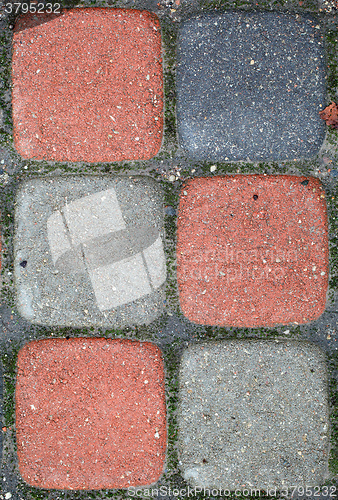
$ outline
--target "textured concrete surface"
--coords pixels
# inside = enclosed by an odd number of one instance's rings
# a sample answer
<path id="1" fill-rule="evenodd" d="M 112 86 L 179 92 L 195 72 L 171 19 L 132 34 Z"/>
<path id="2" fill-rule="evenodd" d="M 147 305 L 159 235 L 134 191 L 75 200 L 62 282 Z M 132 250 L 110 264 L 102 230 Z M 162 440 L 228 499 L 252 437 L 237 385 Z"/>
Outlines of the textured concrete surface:
<path id="1" fill-rule="evenodd" d="M 192 160 L 179 149 L 175 117 L 176 33 L 182 21 L 202 11 L 232 7 L 227 0 L 108 0 L 105 5 L 152 10 L 161 20 L 164 61 L 166 124 L 161 154 L 146 162 L 125 162 L 121 164 L 100 165 L 76 164 L 26 160 L 13 149 L 12 140 L 11 66 L 12 62 L 12 30 L 16 15 L 7 16 L 3 8 L 0 14 L 1 47 L 0 96 L 0 185 L 3 249 L 2 259 L 4 287 L 2 291 L 0 343 L 4 368 L 4 409 L 3 422 L 7 429 L 3 434 L 3 462 L 0 486 L 0 496 L 17 500 L 34 500 L 38 497 L 49 500 L 66 497 L 70 500 L 106 499 L 120 495 L 115 491 L 107 490 L 91 491 L 71 491 L 39 490 L 26 484 L 19 474 L 14 419 L 13 390 L 16 378 L 15 362 L 17 349 L 34 339 L 67 335 L 71 338 L 85 333 L 91 337 L 103 335 L 113 338 L 117 335 L 144 341 L 149 340 L 162 347 L 169 381 L 166 387 L 168 410 L 168 457 L 175 455 L 177 447 L 177 427 L 176 410 L 178 363 L 181 351 L 188 343 L 227 338 L 247 337 L 264 338 L 268 336 L 309 339 L 321 346 L 333 357 L 337 352 L 337 323 L 338 297 L 334 287 L 337 282 L 336 252 L 337 248 L 335 219 L 338 220 L 336 205 L 337 195 L 337 141 L 328 133 L 324 149 L 312 161 L 268 162 L 266 157 L 260 163 L 218 163 L 212 166 L 199 157 Z M 54 325 L 42 327 L 24 319 L 13 305 L 16 282 L 13 277 L 14 196 L 20 179 L 28 179 L 38 174 L 40 178 L 55 172 L 65 175 L 70 172 L 87 173 L 94 168 L 97 173 L 109 171 L 120 175 L 122 169 L 130 175 L 151 175 L 164 187 L 166 212 L 166 242 L 169 283 L 164 315 L 144 328 L 127 327 L 120 332 L 111 329 L 103 331 L 97 327 L 80 330 L 72 328 L 61 329 Z M 187 177 L 226 175 L 230 173 L 255 173 L 311 175 L 323 180 L 327 202 L 330 211 L 330 289 L 333 299 L 319 319 L 299 326 L 253 329 L 222 328 L 194 324 L 179 312 L 175 267 L 177 199 L 182 186 L 181 180 Z M 331 2 L 323 0 L 316 4 L 310 0 L 288 0 L 287 6 L 275 0 L 247 0 L 245 7 L 240 0 L 232 8 L 275 11 L 279 8 L 299 13 L 313 9 L 327 44 L 328 100 L 337 95 L 335 76 L 336 38 L 338 19 L 331 7 L 331 16 L 317 9 Z M 100 245 L 85 243 L 88 268 L 114 264 L 113 255 L 117 253 L 122 258 L 137 243 L 130 241 L 136 229 L 123 238 L 123 230 L 113 239 L 111 233 L 101 255 L 100 251 L 105 235 L 99 235 Z M 73 250 L 64 252 L 54 263 L 51 257 L 49 262 L 60 279 L 58 285 L 63 286 L 61 276 L 67 276 L 74 269 L 74 275 L 82 271 L 83 253 L 76 259 L 76 246 L 72 244 Z M 168 460 L 159 484 L 174 487 L 187 487 L 176 461 Z M 337 463 L 337 446 L 334 428 L 336 419 L 333 412 L 330 423 L 333 443 L 332 452 L 331 475 Z M 331 357 L 328 365 L 332 387 L 337 385 L 337 365 Z M 91 277 L 86 281 L 93 301 L 97 301 Z M 62 201 L 48 212 L 51 216 L 66 207 Z M 27 272 L 29 260 L 24 259 L 19 263 L 27 267 L 17 270 Z M 308 57 L 310 42 L 304 47 L 303 58 Z M 82 191 L 77 199 L 96 194 Z M 334 406 L 337 400 L 332 390 L 330 403 Z M 100 186 L 97 192 L 110 190 L 111 186 Z M 259 46 L 268 42 L 260 35 Z M 35 287 L 37 273 L 30 281 Z M 45 249 L 51 252 L 49 238 Z M 90 6 L 90 0 L 84 0 L 83 5 Z M 93 0 L 93 6 L 99 5 L 98 0 Z M 100 321 L 107 311 L 101 311 Z M 326 484 L 336 484 L 334 478 Z M 40 200 L 35 197 L 35 203 L 39 206 Z M 173 495 L 162 497 L 173 500 Z M 58 85 L 57 78 L 51 87 Z M 42 232 L 48 231 L 46 223 Z M 302 126 L 306 127 L 306 115 Z M 31 213 L 36 208 L 31 204 Z M 145 248 L 141 241 L 141 252 Z M 305 106 L 299 109 L 301 115 Z M 65 293 L 68 298 L 67 286 Z"/>
<path id="2" fill-rule="evenodd" d="M 275 487 L 279 489 L 293 485 L 320 486 L 327 477 L 329 424 L 328 407 L 328 393 L 325 355 L 318 347 L 306 342 L 281 341 L 228 341 L 190 346 L 183 354 L 180 371 L 180 403 L 179 418 L 180 464 L 183 475 L 190 484 L 197 487 L 220 488 L 233 490 L 253 487 L 264 489 Z"/>
<path id="3" fill-rule="evenodd" d="M 86 489 L 125 488 L 131 485 L 147 485 L 156 482 L 163 472 L 166 448 L 166 413 L 164 389 L 164 372 L 161 351 L 154 344 L 121 340 L 76 338 L 71 340 L 51 339 L 28 343 L 19 353 L 17 366 L 18 372 L 16 387 L 16 431 L 20 474 L 27 483 L 36 487 L 60 489 Z"/>
<path id="4" fill-rule="evenodd" d="M 326 205 L 323 187 L 317 179 L 294 176 L 279 176 L 239 175 L 208 178 L 191 179 L 185 184 L 181 192 L 178 220 L 177 255 L 177 272 L 181 310 L 190 321 L 202 324 L 244 327 L 271 326 L 279 324 L 304 323 L 317 319 L 325 310 L 328 286 L 329 258 Z"/>
<path id="5" fill-rule="evenodd" d="M 325 105 L 324 47 L 317 20 L 309 16 L 270 12 L 228 12 L 199 15 L 185 21 L 180 28 L 178 43 L 177 84 L 177 106 L 178 128 L 181 144 L 190 155 L 199 160 L 208 159 L 215 161 L 234 160 L 279 160 L 313 156 L 317 153 L 324 139 L 324 125 L 318 114 Z"/>
<path id="6" fill-rule="evenodd" d="M 13 42 L 13 60 L 12 69 L 13 89 L 12 94 L 15 148 L 25 158 L 30 158 L 65 161 L 109 162 L 120 160 L 149 159 L 158 152 L 162 141 L 163 115 L 163 87 L 160 26 L 157 16 L 147 11 L 120 9 L 76 9 L 63 10 L 63 15 L 50 17 L 46 14 L 23 16 L 16 25 Z"/>
<path id="7" fill-rule="evenodd" d="M 3 371 L 1 361 L 0 364 L 0 423 L 3 424 Z M 3 427 L 3 428 L 0 432 L 0 467 L 2 466 L 3 448 L 3 432 L 5 432 L 5 427 Z"/>
<path id="8" fill-rule="evenodd" d="M 163 306 L 166 269 L 164 250 L 162 241 L 163 231 L 161 192 L 154 181 L 146 177 L 91 177 L 57 177 L 41 180 L 36 179 L 21 185 L 17 195 L 15 249 L 15 275 L 17 290 L 17 303 L 20 313 L 28 320 L 39 324 L 81 326 L 96 325 L 115 326 L 149 323 L 161 313 Z"/>

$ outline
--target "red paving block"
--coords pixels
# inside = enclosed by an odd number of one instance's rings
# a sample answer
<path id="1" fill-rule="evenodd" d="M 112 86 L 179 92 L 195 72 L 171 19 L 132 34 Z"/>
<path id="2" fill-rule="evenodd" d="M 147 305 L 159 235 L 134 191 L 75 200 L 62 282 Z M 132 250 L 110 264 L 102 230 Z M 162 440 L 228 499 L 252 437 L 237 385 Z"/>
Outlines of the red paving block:
<path id="1" fill-rule="evenodd" d="M 22 478 L 30 485 L 43 488 L 72 489 L 125 488 L 132 485 L 146 485 L 156 482 L 163 472 L 166 444 L 166 420 L 163 364 L 160 351 L 154 344 L 120 340 L 94 339 L 79 338 L 70 340 L 56 339 L 31 342 L 19 351 L 16 393 L 16 425 L 19 468 Z"/>
<path id="2" fill-rule="evenodd" d="M 64 161 L 108 162 L 122 160 L 148 159 L 156 155 L 161 145 L 163 124 L 163 86 L 160 25 L 157 16 L 146 11 L 119 9 L 87 8 L 77 8 L 64 11 L 63 15 L 26 15 L 19 20 L 15 28 L 13 44 L 12 81 L 13 116 L 15 148 L 25 158 L 31 158 Z"/>
<path id="3" fill-rule="evenodd" d="M 222 177 L 191 179 L 183 188 L 179 206 L 177 251 L 178 281 L 181 308 L 186 317 L 195 323 L 213 325 L 245 327 L 271 326 L 292 323 L 306 323 L 319 317 L 325 309 L 328 280 L 328 237 L 326 203 L 323 189 L 318 179 L 292 176 L 239 175 Z"/>

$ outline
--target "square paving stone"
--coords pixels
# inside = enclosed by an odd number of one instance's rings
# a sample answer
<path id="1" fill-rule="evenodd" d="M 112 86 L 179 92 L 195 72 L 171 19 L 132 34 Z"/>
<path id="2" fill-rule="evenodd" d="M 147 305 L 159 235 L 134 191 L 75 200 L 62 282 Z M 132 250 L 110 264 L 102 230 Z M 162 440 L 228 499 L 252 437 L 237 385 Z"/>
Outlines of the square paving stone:
<path id="1" fill-rule="evenodd" d="M 324 139 L 325 125 L 318 115 L 325 105 L 325 72 L 323 39 L 317 20 L 307 15 L 292 15 L 274 12 L 226 12 L 200 15 L 190 19 L 181 24 L 178 42 L 177 89 L 177 106 L 178 128 L 181 144 L 191 156 L 200 159 L 219 161 L 295 159 L 301 157 L 311 157 L 317 153 Z"/>
<path id="2" fill-rule="evenodd" d="M 181 308 L 186 317 L 195 323 L 212 325 L 246 327 L 270 326 L 292 323 L 301 324 L 317 319 L 325 310 L 328 287 L 329 265 L 327 215 L 324 191 L 318 179 L 292 176 L 239 175 L 221 177 L 192 179 L 186 183 L 181 194 L 179 207 L 177 247 L 177 273 Z"/>
<path id="3" fill-rule="evenodd" d="M 314 486 L 323 484 L 328 474 L 328 394 L 325 355 L 318 347 L 308 342 L 274 341 L 224 341 L 205 345 L 191 346 L 184 352 L 180 368 L 179 447 L 179 457 L 184 477 L 195 487 L 215 488 L 229 490 L 258 488 L 262 490 L 295 486 Z"/>
<path id="4" fill-rule="evenodd" d="M 148 159 L 156 155 L 161 145 L 163 124 L 163 86 L 160 25 L 157 16 L 149 12 L 130 9 L 75 8 L 63 11 L 62 15 L 24 15 L 17 23 L 14 31 L 12 72 L 13 88 L 12 95 L 15 148 L 25 158 L 67 161 L 108 162 L 122 160 Z"/>
<path id="5" fill-rule="evenodd" d="M 163 244 L 163 213 L 162 194 L 155 181 L 146 177 L 122 177 L 74 176 L 31 180 L 22 184 L 18 191 L 15 215 L 15 276 L 18 309 L 22 316 L 34 323 L 49 325 L 87 326 L 92 325 L 119 327 L 135 324 L 148 324 L 161 314 L 165 295 L 166 266 Z"/>
<path id="6" fill-rule="evenodd" d="M 69 340 L 57 339 L 30 342 L 19 353 L 17 366 L 16 401 L 16 431 L 20 474 L 27 483 L 36 487 L 56 489 L 85 489 L 126 488 L 132 485 L 147 485 L 156 482 L 163 472 L 166 448 L 166 416 L 163 361 L 159 348 L 148 342 L 143 343 L 124 340 L 90 339 L 78 338 Z"/>

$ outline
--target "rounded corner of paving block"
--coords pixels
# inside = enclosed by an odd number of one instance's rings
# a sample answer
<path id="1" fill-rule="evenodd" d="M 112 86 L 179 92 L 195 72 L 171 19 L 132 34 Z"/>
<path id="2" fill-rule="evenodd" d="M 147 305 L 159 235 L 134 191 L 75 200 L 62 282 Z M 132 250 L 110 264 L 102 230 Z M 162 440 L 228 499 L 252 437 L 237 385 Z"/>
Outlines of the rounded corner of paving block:
<path id="1" fill-rule="evenodd" d="M 34 179 L 27 179 L 20 182 L 16 190 L 16 197 L 21 196 L 26 192 L 24 191 L 29 191 L 31 188 L 32 190 L 35 185 L 43 184 L 42 185 L 46 182 L 42 179 L 32 178 Z M 17 202 L 16 205 L 17 207 Z"/>
<path id="2" fill-rule="evenodd" d="M 304 341 L 306 340 L 302 341 L 295 341 L 294 340 L 295 344 L 299 344 L 299 347 L 305 351 L 303 352 L 308 352 L 308 355 L 313 358 L 316 358 L 318 364 L 321 368 L 320 372 L 322 373 L 324 378 L 327 377 L 327 359 L 328 355 L 322 347 L 310 341 Z"/>
<path id="3" fill-rule="evenodd" d="M 325 125 L 318 114 L 325 104 L 325 53 L 318 22 L 298 15 L 283 14 L 277 15 L 273 12 L 232 12 L 206 14 L 190 19 L 181 26 L 178 41 L 177 86 L 177 116 L 179 136 L 183 147 L 190 156 L 215 161 L 239 161 L 272 159 L 276 161 L 303 157 L 308 158 L 316 154 L 324 138 Z M 304 58 L 309 49 L 312 55 Z M 304 74 L 312 76 L 303 78 Z"/>
<path id="4" fill-rule="evenodd" d="M 177 236 L 177 276 L 181 309 L 190 320 L 199 324 L 246 327 L 272 326 L 296 322 L 300 324 L 308 323 L 318 318 L 324 310 L 327 297 L 329 269 L 328 224 L 324 187 L 313 177 L 285 175 L 266 176 L 256 175 L 239 175 L 195 179 L 186 185 L 180 197 Z"/>
<path id="5" fill-rule="evenodd" d="M 160 313 L 164 285 L 166 280 L 166 265 L 163 240 L 163 226 L 162 193 L 152 181 L 142 177 L 126 178 L 122 176 L 89 178 L 83 177 L 54 178 L 47 181 L 37 181 L 23 185 L 17 198 L 14 252 L 15 258 L 14 272 L 16 282 L 18 307 L 25 318 L 40 324 L 51 324 L 81 326 L 88 324 L 102 324 L 125 325 L 129 323 L 143 324 L 151 321 L 155 314 Z"/>
<path id="6" fill-rule="evenodd" d="M 179 451 L 182 470 L 185 478 L 195 486 L 219 488 L 225 485 L 231 491 L 248 486 L 263 489 L 268 485 L 279 488 L 298 484 L 312 486 L 323 484 L 326 478 L 329 453 L 328 447 L 329 427 L 328 389 L 325 357 L 322 351 L 309 342 L 283 341 L 215 341 L 209 345 L 205 343 L 186 350 L 180 372 L 179 387 L 180 406 L 178 419 L 179 431 Z M 195 407 L 196 412 L 189 411 Z"/>
<path id="7" fill-rule="evenodd" d="M 16 31 L 14 35 L 12 72 L 13 90 L 13 112 L 14 134 L 17 149 L 23 157 L 57 161 L 70 161 L 105 162 L 149 159 L 156 155 L 161 146 L 163 131 L 163 78 L 161 36 L 161 28 L 157 16 L 149 12 L 131 9 L 77 8 L 66 10 L 46 23 L 39 20 L 32 25 L 27 17 L 29 28 Z M 101 99 L 97 100 L 97 88 L 100 88 Z M 60 45 L 60 35 L 65 43 Z"/>
<path id="8" fill-rule="evenodd" d="M 166 413 L 163 360 L 161 351 L 153 343 L 117 339 L 89 338 L 51 339 L 29 343 L 20 352 L 16 389 L 16 426 L 19 469 L 25 481 L 33 486 L 46 489 L 87 490 L 140 487 L 155 483 L 162 474 L 166 456 Z"/>

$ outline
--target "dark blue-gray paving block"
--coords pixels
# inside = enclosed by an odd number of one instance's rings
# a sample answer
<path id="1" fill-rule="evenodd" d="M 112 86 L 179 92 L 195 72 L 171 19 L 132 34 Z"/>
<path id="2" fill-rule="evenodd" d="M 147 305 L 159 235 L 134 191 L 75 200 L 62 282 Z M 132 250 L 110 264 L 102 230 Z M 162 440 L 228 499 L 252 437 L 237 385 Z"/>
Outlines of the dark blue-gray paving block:
<path id="1" fill-rule="evenodd" d="M 295 15 L 272 12 L 226 12 L 201 15 L 185 21 L 180 28 L 178 44 L 177 87 L 177 107 L 178 129 L 181 145 L 193 158 L 216 161 L 265 160 L 280 160 L 312 157 L 317 153 L 324 139 L 325 125 L 318 112 L 325 106 L 325 85 L 324 44 L 319 24 L 314 18 L 308 15 Z"/>

